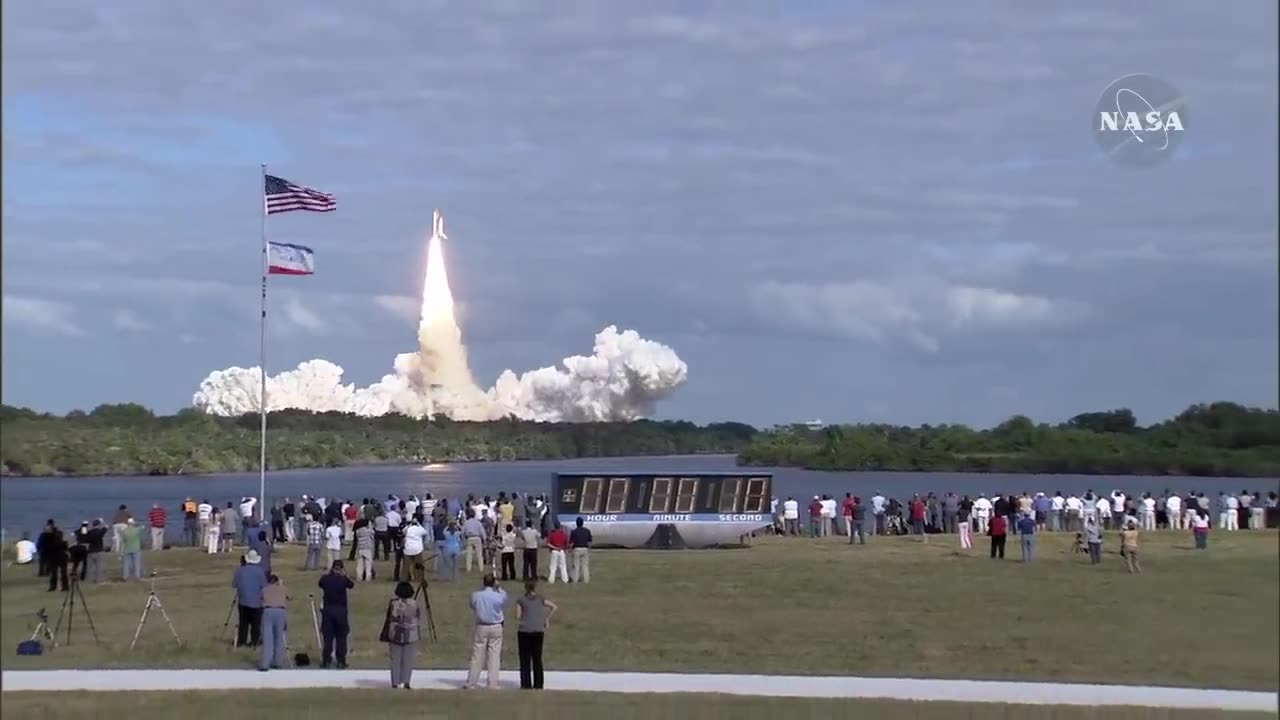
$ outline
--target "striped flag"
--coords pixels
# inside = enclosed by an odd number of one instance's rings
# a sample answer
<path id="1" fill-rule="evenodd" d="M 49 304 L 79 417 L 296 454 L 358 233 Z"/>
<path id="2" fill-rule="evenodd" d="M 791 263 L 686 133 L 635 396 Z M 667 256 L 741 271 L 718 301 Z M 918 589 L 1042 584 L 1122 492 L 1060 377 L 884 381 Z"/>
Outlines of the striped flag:
<path id="1" fill-rule="evenodd" d="M 311 188 L 297 185 L 276 176 L 269 175 L 265 176 L 265 205 L 267 215 L 298 210 L 317 212 L 330 212 L 336 209 L 336 201 L 334 196 Z"/>
<path id="2" fill-rule="evenodd" d="M 310 248 L 299 245 L 285 243 L 268 242 L 268 274 L 311 275 L 315 272 L 314 253 Z"/>

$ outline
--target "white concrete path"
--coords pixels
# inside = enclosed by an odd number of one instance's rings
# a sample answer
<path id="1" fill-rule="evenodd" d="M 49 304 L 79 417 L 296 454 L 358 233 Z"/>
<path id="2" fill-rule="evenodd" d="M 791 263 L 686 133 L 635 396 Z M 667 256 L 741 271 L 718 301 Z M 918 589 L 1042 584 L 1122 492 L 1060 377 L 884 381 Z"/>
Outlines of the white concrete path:
<path id="1" fill-rule="evenodd" d="M 562 672 L 547 672 L 545 686 L 555 690 L 601 692 L 652 693 L 688 692 L 781 697 L 851 698 L 1097 706 L 1134 706 L 1277 712 L 1278 694 L 1265 692 L 1112 685 L 885 678 L 648 673 Z M 50 690 L 131 691 L 388 687 L 390 674 L 384 670 L 349 670 L 289 669 L 263 673 L 252 670 L 84 670 L 2 671 L 0 684 L 5 692 Z M 454 670 L 416 670 L 412 679 L 416 689 L 447 690 L 461 688 L 466 673 Z M 510 670 L 502 674 L 503 688 L 518 687 L 518 677 Z"/>

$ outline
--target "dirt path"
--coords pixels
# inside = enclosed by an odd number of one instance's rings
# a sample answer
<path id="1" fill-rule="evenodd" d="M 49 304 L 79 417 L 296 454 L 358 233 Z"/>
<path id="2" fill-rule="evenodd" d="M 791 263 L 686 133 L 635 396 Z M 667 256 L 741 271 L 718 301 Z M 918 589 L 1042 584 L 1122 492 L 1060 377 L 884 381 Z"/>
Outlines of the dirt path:
<path id="1" fill-rule="evenodd" d="M 883 678 L 580 672 L 547 672 L 545 685 L 548 689 L 595 692 L 663 693 L 686 692 L 785 697 L 828 697 L 1097 706 L 1135 706 L 1276 712 L 1277 693 L 1159 687 L 1013 682 Z M 4 691 L 116 691 L 278 689 L 330 687 L 385 687 L 390 683 L 387 670 L 329 670 L 307 669 L 260 672 L 249 670 L 89 670 L 3 671 L 0 681 Z M 453 670 L 417 670 L 413 677 L 414 688 L 443 690 L 461 688 L 465 672 Z M 502 673 L 502 687 L 518 687 L 518 677 L 513 670 Z"/>

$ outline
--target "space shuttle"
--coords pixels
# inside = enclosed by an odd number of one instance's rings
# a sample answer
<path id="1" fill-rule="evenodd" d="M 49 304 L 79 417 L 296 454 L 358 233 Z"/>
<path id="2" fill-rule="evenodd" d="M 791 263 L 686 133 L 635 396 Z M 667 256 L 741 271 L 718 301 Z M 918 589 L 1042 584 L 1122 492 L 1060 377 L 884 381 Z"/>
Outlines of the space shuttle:
<path id="1" fill-rule="evenodd" d="M 448 239 L 444 231 L 444 225 L 442 213 L 438 208 L 433 213 L 433 235 L 443 240 Z"/>

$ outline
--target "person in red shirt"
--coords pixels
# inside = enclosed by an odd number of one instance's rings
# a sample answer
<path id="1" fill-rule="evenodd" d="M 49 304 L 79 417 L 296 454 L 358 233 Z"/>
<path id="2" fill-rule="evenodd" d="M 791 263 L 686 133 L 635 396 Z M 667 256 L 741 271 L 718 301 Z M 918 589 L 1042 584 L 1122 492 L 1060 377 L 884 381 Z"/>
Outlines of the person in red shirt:
<path id="1" fill-rule="evenodd" d="M 1004 559 L 1007 530 L 1007 518 L 1003 515 L 996 515 L 991 518 L 988 530 L 988 534 L 991 539 L 991 544 L 990 557 L 993 559 Z"/>
<path id="2" fill-rule="evenodd" d="M 810 537 L 817 537 L 821 536 L 822 516 L 823 505 L 819 496 L 814 496 L 808 508 L 809 515 Z"/>
<path id="3" fill-rule="evenodd" d="M 844 534 L 852 539 L 853 537 L 853 509 L 855 501 L 850 493 L 846 493 L 846 496 L 842 502 L 841 511 L 844 527 Z"/>
<path id="4" fill-rule="evenodd" d="M 922 536 L 927 540 L 924 530 L 925 511 L 926 509 L 925 504 L 918 494 L 913 496 L 913 498 L 909 505 L 909 514 L 912 534 Z"/>
<path id="5" fill-rule="evenodd" d="M 566 554 L 569 544 L 568 534 L 558 522 L 552 531 L 548 534 L 546 542 L 550 552 L 550 569 L 548 573 L 548 584 L 555 584 L 557 571 L 558 569 L 563 582 L 568 583 L 569 579 Z"/>
<path id="6" fill-rule="evenodd" d="M 166 523 L 166 515 L 165 511 L 159 503 L 155 503 L 148 513 L 148 518 L 150 530 L 151 548 L 155 550 L 163 549 Z"/>

